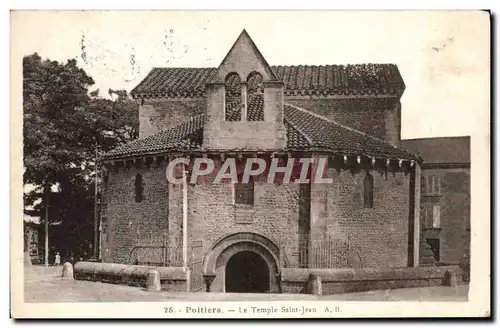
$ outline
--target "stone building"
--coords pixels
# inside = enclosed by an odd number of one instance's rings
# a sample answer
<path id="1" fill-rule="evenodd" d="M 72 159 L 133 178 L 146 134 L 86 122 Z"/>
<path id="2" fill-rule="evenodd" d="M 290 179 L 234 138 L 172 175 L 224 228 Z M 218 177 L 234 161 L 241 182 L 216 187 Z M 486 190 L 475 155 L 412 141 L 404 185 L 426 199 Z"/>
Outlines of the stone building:
<path id="1" fill-rule="evenodd" d="M 104 262 L 151 264 L 190 267 L 194 291 L 204 287 L 203 281 L 214 291 L 278 292 L 280 271 L 284 267 L 320 268 L 339 267 L 405 267 L 418 265 L 419 237 L 420 159 L 399 147 L 401 131 L 401 99 L 405 86 L 397 67 L 391 64 L 300 66 L 270 66 L 244 30 L 217 68 L 154 68 L 131 93 L 139 104 L 140 138 L 106 154 L 102 160 L 105 168 L 101 207 L 101 257 Z M 237 160 L 278 158 L 286 162 L 290 158 L 326 159 L 325 178 L 331 178 L 331 183 L 269 183 L 265 178 L 257 177 L 246 183 L 191 183 L 187 177 L 182 184 L 169 183 L 165 174 L 169 163 L 174 158 L 212 159 L 218 169 L 229 157 Z"/>
<path id="2" fill-rule="evenodd" d="M 421 178 L 421 237 L 431 248 L 436 262 L 444 264 L 459 265 L 468 265 L 470 254 L 470 137 L 446 137 L 442 138 L 428 138 L 403 140 L 401 145 L 419 155 L 423 160 Z M 425 262 L 422 257 L 420 262 Z"/>

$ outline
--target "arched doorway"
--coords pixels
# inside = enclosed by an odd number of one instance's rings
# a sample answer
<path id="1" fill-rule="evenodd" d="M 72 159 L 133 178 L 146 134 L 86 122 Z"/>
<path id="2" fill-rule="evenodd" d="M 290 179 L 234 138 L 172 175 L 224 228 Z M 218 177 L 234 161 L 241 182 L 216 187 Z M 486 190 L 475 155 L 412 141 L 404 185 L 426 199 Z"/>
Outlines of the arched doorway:
<path id="1" fill-rule="evenodd" d="M 281 291 L 280 284 L 280 271 L 279 250 L 278 246 L 267 237 L 255 233 L 247 232 L 240 232 L 234 234 L 228 235 L 216 241 L 207 254 L 203 263 L 204 268 L 203 273 L 207 291 L 212 292 L 235 292 L 238 290 L 252 289 L 252 292 L 263 292 L 278 293 Z M 234 286 L 239 284 L 238 280 L 244 278 L 237 278 L 245 275 L 240 273 L 250 271 L 247 275 L 258 278 L 257 281 L 264 281 L 260 277 L 261 274 L 267 277 L 267 283 L 255 286 L 240 287 Z M 254 273 L 252 268 L 256 268 Z"/>
<path id="2" fill-rule="evenodd" d="M 243 293 L 265 293 L 269 291 L 270 287 L 269 283 L 270 279 L 268 266 L 265 260 L 257 253 L 250 251 L 241 251 L 232 256 L 226 264 L 225 275 L 225 286 L 226 292 Z"/>

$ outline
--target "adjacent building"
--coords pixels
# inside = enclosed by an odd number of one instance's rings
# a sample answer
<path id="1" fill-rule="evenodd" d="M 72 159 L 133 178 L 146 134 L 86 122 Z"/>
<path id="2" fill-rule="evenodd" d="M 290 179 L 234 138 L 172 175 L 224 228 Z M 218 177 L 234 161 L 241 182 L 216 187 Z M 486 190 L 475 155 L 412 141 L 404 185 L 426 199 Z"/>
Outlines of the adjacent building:
<path id="1" fill-rule="evenodd" d="M 467 270 L 470 260 L 470 141 L 470 137 L 447 137 L 443 138 L 428 138 L 403 140 L 402 145 L 407 149 L 421 156 L 423 160 L 421 182 L 421 239 L 430 246 L 436 262 L 441 264 L 462 265 Z"/>

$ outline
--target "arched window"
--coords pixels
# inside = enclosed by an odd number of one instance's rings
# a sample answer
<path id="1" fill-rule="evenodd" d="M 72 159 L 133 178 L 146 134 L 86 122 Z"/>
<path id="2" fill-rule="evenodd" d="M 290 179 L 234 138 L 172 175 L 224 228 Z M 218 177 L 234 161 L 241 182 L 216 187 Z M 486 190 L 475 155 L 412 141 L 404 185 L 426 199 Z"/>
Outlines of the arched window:
<path id="1" fill-rule="evenodd" d="M 225 121 L 240 121 L 241 119 L 242 108 L 241 95 L 241 79 L 237 73 L 233 72 L 227 75 L 225 81 Z"/>
<path id="2" fill-rule="evenodd" d="M 374 189 L 374 185 L 373 176 L 369 174 L 368 173 L 364 180 L 364 207 L 367 208 L 371 208 L 373 207 Z"/>
<path id="3" fill-rule="evenodd" d="M 142 175 L 138 174 L 137 173 L 135 180 L 135 201 L 139 203 L 140 202 L 142 202 L 143 198 L 143 186 Z"/>
<path id="4" fill-rule="evenodd" d="M 263 108 L 264 100 L 264 92 L 263 77 L 259 72 L 253 71 L 248 75 L 247 82 L 247 121 L 264 121 L 264 112 Z"/>

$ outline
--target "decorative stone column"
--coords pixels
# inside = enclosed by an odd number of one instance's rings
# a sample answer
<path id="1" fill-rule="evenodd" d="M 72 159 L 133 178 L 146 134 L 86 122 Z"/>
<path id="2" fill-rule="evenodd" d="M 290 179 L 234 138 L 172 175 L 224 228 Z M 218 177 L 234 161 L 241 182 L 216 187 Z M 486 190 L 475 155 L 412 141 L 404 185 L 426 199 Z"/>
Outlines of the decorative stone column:
<path id="1" fill-rule="evenodd" d="M 247 98 L 247 82 L 242 82 L 244 81 L 240 82 L 241 88 L 241 121 L 247 121 L 247 113 L 248 109 Z"/>

